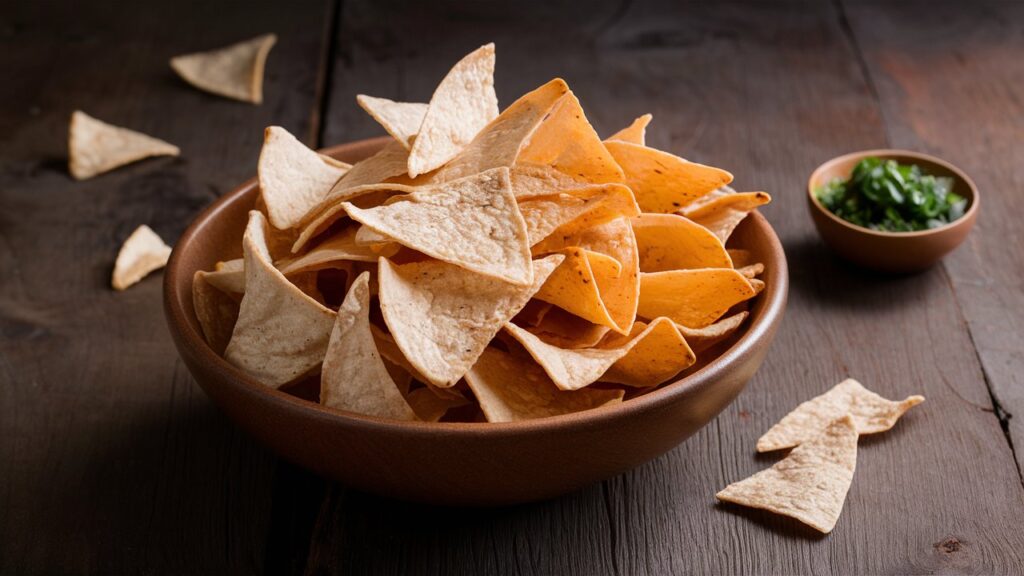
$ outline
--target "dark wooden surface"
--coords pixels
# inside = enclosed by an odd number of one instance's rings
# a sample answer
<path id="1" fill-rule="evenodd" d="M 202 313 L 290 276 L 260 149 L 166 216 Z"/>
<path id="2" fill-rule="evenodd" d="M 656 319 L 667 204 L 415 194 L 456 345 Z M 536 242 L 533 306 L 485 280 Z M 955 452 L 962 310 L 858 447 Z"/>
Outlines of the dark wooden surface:
<path id="1" fill-rule="evenodd" d="M 949 573 L 1024 573 L 1024 485 L 1021 480 L 1024 397 L 1024 234 L 1020 232 L 1024 150 L 1024 4 L 1012 2 L 821 2 L 749 3 L 611 2 L 408 2 L 356 0 L 308 2 L 3 2 L 0 19 L 0 574 L 380 573 L 384 574 Z M 148 223 L 170 242 L 208 202 L 253 173 L 263 126 L 279 123 L 316 146 L 376 135 L 381 131 L 354 103 L 355 93 L 425 101 L 452 61 L 492 39 L 498 44 L 498 93 L 502 103 L 556 75 L 570 82 L 599 133 L 610 134 L 644 111 L 654 113 L 650 144 L 733 170 L 739 188 L 768 190 L 776 200 L 764 210 L 786 244 L 792 283 L 789 311 L 769 358 L 738 400 L 693 439 L 635 471 L 550 502 L 493 510 L 458 510 L 406 504 L 348 490 L 278 460 L 223 420 L 182 367 L 163 325 L 158 275 L 121 294 L 107 288 L 119 242 L 139 223 Z M 888 145 L 933 152 L 965 168 L 982 190 L 982 215 L 969 241 L 935 270 L 894 279 L 866 273 L 835 260 L 818 241 L 804 207 L 805 178 L 818 163 L 841 152 Z M 929 400 L 883 437 L 862 440 L 856 476 L 837 528 L 826 538 L 768 514 L 715 505 L 715 491 L 774 462 L 753 452 L 755 439 L 789 409 L 848 375 L 891 398 L 922 392 Z M 176 79 L 165 63 L 171 55 L 220 45 L 270 31 L 281 37 L 269 60 L 263 106 L 253 107 L 198 93 Z M 182 158 L 143 162 L 81 184 L 65 172 L 66 118 L 74 109 L 169 140 L 183 148 Z"/>

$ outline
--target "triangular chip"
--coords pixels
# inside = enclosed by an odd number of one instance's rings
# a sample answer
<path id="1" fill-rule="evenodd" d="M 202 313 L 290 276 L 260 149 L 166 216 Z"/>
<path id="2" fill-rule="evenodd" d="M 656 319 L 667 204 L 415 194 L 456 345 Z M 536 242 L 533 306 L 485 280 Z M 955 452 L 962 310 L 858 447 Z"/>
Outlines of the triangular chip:
<path id="1" fill-rule="evenodd" d="M 239 258 L 225 262 L 218 262 L 215 267 L 215 271 L 203 272 L 205 281 L 222 292 L 240 295 L 245 293 L 245 282 L 244 259 Z"/>
<path id="2" fill-rule="evenodd" d="M 823 533 L 829 533 L 834 527 L 842 510 L 845 498 L 853 478 L 856 466 L 858 432 L 852 419 L 847 415 L 821 428 L 814 437 L 796 448 L 785 458 L 769 468 L 741 481 L 729 485 L 716 495 L 719 500 L 769 511 L 794 518 Z"/>
<path id="3" fill-rule="evenodd" d="M 416 416 L 396 385 L 376 348 L 370 328 L 369 313 L 370 305 L 369 272 L 363 272 L 355 280 L 339 308 L 323 363 L 321 382 L 320 402 L 325 406 L 367 415 L 404 420 L 417 420 Z"/>
<path id="4" fill-rule="evenodd" d="M 396 266 L 384 258 L 380 259 L 378 280 L 380 305 L 385 322 L 406 359 L 428 382 L 441 387 L 451 387 L 462 377 L 505 322 L 519 312 L 563 257 L 555 255 L 533 263 L 535 283 L 531 286 L 519 286 L 474 273 L 459 267 L 439 261 L 425 261 Z"/>
<path id="5" fill-rule="evenodd" d="M 397 102 L 384 98 L 380 98 L 359 94 L 356 102 L 386 129 L 385 130 L 407 149 L 411 149 L 411 142 L 418 132 L 428 108 L 428 104 L 420 103 Z"/>
<path id="6" fill-rule="evenodd" d="M 197 271 L 194 276 L 192 287 L 194 309 L 202 331 L 206 341 L 212 350 L 218 354 L 223 354 L 231 336 L 239 311 L 239 302 L 229 294 L 217 288 L 207 281 L 207 275 L 216 273 Z"/>
<path id="7" fill-rule="evenodd" d="M 96 119 L 80 111 L 75 111 L 72 115 L 69 130 L 68 148 L 69 152 L 69 171 L 76 180 L 84 180 L 127 164 L 152 156 L 178 156 L 180 152 L 179 148 L 166 142 L 132 130 L 111 125 Z"/>
<path id="8" fill-rule="evenodd" d="M 626 346 L 628 350 L 625 356 L 616 361 L 600 379 L 601 381 L 621 384 L 633 387 L 650 387 L 662 384 L 696 362 L 696 356 L 689 346 L 678 327 L 668 318 L 658 318 L 649 324 L 635 322 L 629 336 L 611 334 L 598 346 L 605 349 Z"/>
<path id="9" fill-rule="evenodd" d="M 526 226 L 511 191 L 508 169 L 501 168 L 459 180 L 421 188 L 388 204 L 368 209 L 361 209 L 349 203 L 342 204 L 349 217 L 409 248 L 487 276 L 526 286 L 533 282 L 530 252 Z"/>
<path id="10" fill-rule="evenodd" d="M 679 157 L 659 150 L 628 142 L 612 140 L 603 143 L 625 173 L 625 183 L 632 189 L 643 212 L 667 213 L 676 211 L 698 198 L 731 181 L 733 176 L 724 170 L 687 161 Z"/>
<path id="11" fill-rule="evenodd" d="M 513 192 L 518 202 L 541 196 L 549 196 L 563 193 L 574 194 L 578 191 L 593 188 L 593 184 L 575 179 L 549 166 L 518 163 L 511 167 L 510 172 Z"/>
<path id="12" fill-rule="evenodd" d="M 589 322 L 559 307 L 551 307 L 535 326 L 528 329 L 547 343 L 562 348 L 570 349 L 589 348 L 595 346 L 610 332 L 610 328 Z"/>
<path id="13" fill-rule="evenodd" d="M 924 396 L 912 395 L 901 401 L 888 400 L 868 390 L 855 380 L 848 378 L 827 392 L 801 404 L 782 419 L 757 441 L 757 451 L 763 452 L 792 447 L 813 439 L 833 420 L 847 414 L 852 415 L 858 434 L 871 434 L 889 430 L 908 409 L 924 401 Z"/>
<path id="14" fill-rule="evenodd" d="M 733 269 L 711 268 L 707 269 L 679 270 L 640 274 L 640 294 L 638 314 L 646 318 L 665 316 L 684 326 L 692 328 L 702 328 L 713 323 L 734 305 L 753 297 L 755 293 L 747 279 Z"/>
<path id="15" fill-rule="evenodd" d="M 605 305 L 599 290 L 598 277 L 602 283 L 609 283 L 621 276 L 622 270 L 621 263 L 610 256 L 578 247 L 570 247 L 559 252 L 567 257 L 551 275 L 534 297 L 538 299 L 555 305 L 587 321 L 625 332 L 625 327 L 618 326 Z"/>
<path id="16" fill-rule="evenodd" d="M 505 330 L 522 345 L 529 354 L 544 370 L 555 385 L 562 390 L 579 390 L 596 381 L 615 362 L 628 352 L 628 346 L 608 349 L 564 349 L 548 344 L 532 333 L 510 323 L 505 323 Z"/>
<path id="17" fill-rule="evenodd" d="M 747 192 L 724 195 L 694 208 L 684 208 L 680 213 L 688 218 L 710 230 L 725 244 L 734 229 L 746 216 L 750 212 L 765 204 L 770 203 L 771 196 L 764 192 Z"/>
<path id="18" fill-rule="evenodd" d="M 518 356 L 492 348 L 486 348 L 466 376 L 466 381 L 476 396 L 488 422 L 509 422 L 572 413 L 621 402 L 624 395 L 624 390 L 587 389 L 575 391 L 559 390 L 541 368 L 527 357 Z"/>
<path id="19" fill-rule="evenodd" d="M 285 276 L 299 272 L 315 270 L 330 267 L 336 263 L 345 261 L 376 262 L 379 256 L 392 256 L 398 249 L 397 245 L 391 244 L 388 248 L 378 251 L 367 245 L 357 243 L 356 238 L 358 226 L 349 226 L 342 231 L 320 243 L 316 247 L 301 255 L 278 263 L 278 267 Z"/>
<path id="20" fill-rule="evenodd" d="M 343 199 L 350 194 L 350 190 L 366 186 L 379 184 L 391 178 L 404 174 L 409 152 L 398 142 L 390 142 L 372 156 L 354 164 L 348 171 L 334 186 L 317 209 L 323 209 Z"/>
<path id="21" fill-rule="evenodd" d="M 302 224 L 301 230 L 292 244 L 291 249 L 292 254 L 300 252 L 311 240 L 328 229 L 336 222 L 347 215 L 344 209 L 344 202 L 350 202 L 358 206 L 378 206 L 394 195 L 413 192 L 415 188 L 405 185 L 386 183 L 379 184 L 369 184 L 343 190 L 335 196 L 333 191 L 329 199 L 310 212 L 313 216 Z M 359 242 L 358 231 L 356 241 Z"/>
<path id="22" fill-rule="evenodd" d="M 748 279 L 753 279 L 763 273 L 765 268 L 762 263 L 755 263 L 740 267 L 734 268 Z"/>
<path id="23" fill-rule="evenodd" d="M 251 211 L 243 239 L 246 291 L 241 303 L 239 317 L 225 353 L 226 359 L 269 387 L 277 388 L 302 376 L 317 368 L 324 357 L 336 314 L 305 294 L 283 276 L 272 264 L 266 242 L 266 221 L 261 212 Z"/>
<path id="24" fill-rule="evenodd" d="M 569 193 L 562 193 L 525 199 L 517 199 L 520 210 L 526 223 L 531 246 L 538 243 L 560 227 L 571 222 L 578 228 L 587 228 L 623 216 L 639 216 L 639 210 L 632 193 L 628 188 L 620 184 L 607 184 L 585 188 L 576 189 Z"/>
<path id="25" fill-rule="evenodd" d="M 645 272 L 657 272 L 681 269 L 704 268 L 732 268 L 732 262 L 721 241 L 708 230 L 684 217 L 674 214 L 659 214 L 645 213 L 632 220 L 633 231 L 636 237 L 639 255 L 640 271 Z"/>
<path id="26" fill-rule="evenodd" d="M 647 125 L 651 122 L 653 116 L 649 113 L 636 118 L 630 125 L 609 137 L 606 139 L 628 142 L 643 146 L 645 145 L 645 133 Z"/>
<path id="27" fill-rule="evenodd" d="M 178 56 L 171 59 L 170 65 L 186 82 L 202 90 L 232 99 L 259 104 L 262 100 L 264 70 L 267 57 L 278 38 L 273 34 L 267 34 L 222 48 L 208 51 Z"/>
<path id="28" fill-rule="evenodd" d="M 152 229 L 145 225 L 141 225 L 132 233 L 122 246 L 117 257 L 112 276 L 112 286 L 117 290 L 123 290 L 141 280 L 151 272 L 165 266 L 172 251 Z"/>
<path id="29" fill-rule="evenodd" d="M 310 211 L 324 200 L 336 182 L 345 174 L 347 170 L 326 162 L 322 156 L 308 148 L 281 126 L 266 127 L 264 142 L 258 162 L 258 180 L 270 223 L 277 229 L 288 229 L 297 226 Z"/>
<path id="30" fill-rule="evenodd" d="M 681 325 L 677 326 L 688 344 L 695 353 L 699 353 L 726 339 L 740 327 L 749 314 L 747 311 L 743 311 L 701 328 L 689 328 Z"/>
<path id="31" fill-rule="evenodd" d="M 428 381 L 408 360 L 397 344 L 393 336 L 377 326 L 371 324 L 371 331 L 374 337 L 377 349 L 380 354 L 386 361 L 396 365 L 410 374 L 412 378 L 424 382 Z"/>
<path id="32" fill-rule="evenodd" d="M 483 46 L 463 58 L 449 72 L 435 90 L 411 148 L 407 164 L 409 177 L 414 177 L 435 170 L 456 156 L 498 113 L 497 97 L 495 93 L 493 76 L 495 60 L 494 44 L 490 43 Z"/>

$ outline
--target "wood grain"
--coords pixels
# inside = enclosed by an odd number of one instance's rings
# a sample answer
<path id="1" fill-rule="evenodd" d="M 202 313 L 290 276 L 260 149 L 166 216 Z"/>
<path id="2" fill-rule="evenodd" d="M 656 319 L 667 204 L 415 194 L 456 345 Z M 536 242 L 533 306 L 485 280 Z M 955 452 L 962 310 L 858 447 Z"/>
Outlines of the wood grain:
<path id="1" fill-rule="evenodd" d="M 0 572 L 21 574 L 158 573 L 252 573 L 274 564 L 284 548 L 289 558 L 288 513 L 278 507 L 302 496 L 274 497 L 284 479 L 290 491 L 303 486 L 277 471 L 276 459 L 232 427 L 209 403 L 180 362 L 164 326 L 159 273 L 121 294 L 108 288 L 112 264 L 121 242 L 138 224 L 147 223 L 171 244 L 199 209 L 253 173 L 264 126 L 275 122 L 308 138 L 320 65 L 325 2 L 313 1 L 294 6 L 268 2 L 181 2 L 3 2 L 0 42 L 0 208 L 0 466 Z M 217 47 L 270 31 L 280 38 L 268 61 L 264 105 L 257 107 L 202 94 L 178 80 L 166 63 L 174 54 Z M 72 182 L 66 171 L 66 133 L 69 114 L 78 107 L 104 120 L 165 139 L 182 147 L 181 159 L 151 159 L 84 182 Z"/>

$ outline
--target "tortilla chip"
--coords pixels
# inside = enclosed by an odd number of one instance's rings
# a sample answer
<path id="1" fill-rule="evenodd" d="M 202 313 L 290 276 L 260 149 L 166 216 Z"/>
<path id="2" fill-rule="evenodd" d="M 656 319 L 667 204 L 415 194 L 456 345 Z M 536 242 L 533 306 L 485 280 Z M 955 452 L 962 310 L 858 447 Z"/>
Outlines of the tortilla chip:
<path id="1" fill-rule="evenodd" d="M 636 317 L 639 294 L 639 265 L 636 241 L 628 218 L 619 218 L 608 222 L 580 230 L 573 231 L 564 227 L 534 247 L 533 251 L 536 256 L 575 246 L 610 256 L 622 264 L 622 272 L 617 278 L 594 276 L 601 298 L 618 332 L 627 334 Z"/>
<path id="2" fill-rule="evenodd" d="M 698 354 L 731 336 L 742 324 L 749 314 L 746 310 L 728 317 L 702 328 L 689 328 L 681 325 L 677 325 L 680 332 L 686 340 L 691 349 Z"/>
<path id="3" fill-rule="evenodd" d="M 598 277 L 605 284 L 619 277 L 622 272 L 621 263 L 607 255 L 577 247 L 571 247 L 559 252 L 566 256 L 561 265 L 550 275 L 547 281 L 535 295 L 536 299 L 550 303 L 592 323 L 623 331 L 615 322 L 602 299 L 598 286 Z"/>
<path id="4" fill-rule="evenodd" d="M 669 318 L 656 318 L 650 325 L 639 322 L 635 323 L 628 337 L 618 334 L 611 334 L 598 346 L 603 349 L 627 346 L 627 353 L 613 364 L 601 377 L 601 381 L 621 384 L 633 387 L 651 387 L 664 383 L 695 363 L 697 358 L 678 328 Z"/>
<path id="5" fill-rule="evenodd" d="M 198 271 L 194 275 L 192 287 L 194 309 L 206 342 L 215 353 L 222 355 L 230 340 L 239 311 L 239 302 L 230 295 L 214 286 L 207 280 L 207 276 L 214 273 Z"/>
<path id="6" fill-rule="evenodd" d="M 596 381 L 614 363 L 628 352 L 627 345 L 618 348 L 602 349 L 591 348 L 585 349 L 564 349 L 548 344 L 532 333 L 511 323 L 506 323 L 504 327 L 507 332 L 522 345 L 529 354 L 544 370 L 558 388 L 562 390 L 578 390 L 587 386 Z"/>
<path id="7" fill-rule="evenodd" d="M 702 328 L 713 323 L 734 305 L 753 297 L 755 293 L 746 278 L 733 269 L 710 268 L 706 269 L 680 270 L 640 274 L 640 296 L 638 314 L 646 318 L 665 316 L 684 326 L 692 328 Z"/>
<path id="8" fill-rule="evenodd" d="M 444 262 L 426 261 L 397 266 L 384 258 L 380 259 L 378 278 L 380 305 L 385 322 L 404 356 L 426 382 L 442 387 L 451 387 L 462 377 L 505 322 L 517 314 L 563 258 L 560 254 L 533 262 L 534 284 L 525 288 L 478 274 Z"/>
<path id="9" fill-rule="evenodd" d="M 624 182 L 632 189 L 642 212 L 668 213 L 676 211 L 693 201 L 732 180 L 732 175 L 724 170 L 687 161 L 679 157 L 662 151 L 628 142 L 611 140 L 603 143 L 625 173 Z"/>
<path id="10" fill-rule="evenodd" d="M 765 204 L 770 203 L 771 196 L 764 192 L 746 192 L 726 195 L 692 209 L 684 208 L 680 213 L 708 229 L 718 237 L 724 244 L 728 239 L 734 229 L 746 216 L 750 212 Z"/>
<path id="11" fill-rule="evenodd" d="M 316 270 L 332 267 L 338 263 L 346 261 L 376 262 L 379 256 L 390 256 L 397 252 L 398 246 L 391 243 L 388 248 L 378 251 L 373 249 L 369 246 L 357 243 L 356 238 L 358 226 L 350 226 L 339 233 L 329 238 L 301 256 L 287 259 L 278 263 L 278 267 L 285 276 L 299 272 Z"/>
<path id="12" fill-rule="evenodd" d="M 466 56 L 455 65 L 436 88 L 410 150 L 407 167 L 409 176 L 414 177 L 435 170 L 453 158 L 492 120 L 499 115 L 493 77 L 495 58 L 494 43 L 488 43 Z"/>
<path id="13" fill-rule="evenodd" d="M 422 382 L 428 381 L 408 360 L 404 355 L 398 346 L 393 336 L 377 326 L 371 324 L 371 331 L 373 335 L 377 349 L 381 356 L 388 362 L 396 365 L 411 375 L 411 377 Z"/>
<path id="14" fill-rule="evenodd" d="M 754 264 L 754 257 L 750 250 L 744 249 L 726 248 L 735 269 L 739 269 Z"/>
<path id="15" fill-rule="evenodd" d="M 630 125 L 609 137 L 605 140 L 614 140 L 632 143 L 645 147 L 645 133 L 647 125 L 651 122 L 653 116 L 649 113 L 636 118 Z"/>
<path id="16" fill-rule="evenodd" d="M 587 389 L 575 391 L 559 390 L 540 367 L 528 358 L 510 354 L 493 348 L 486 348 L 466 375 L 466 380 L 479 402 L 488 422 L 509 422 L 572 413 L 621 402 L 624 395 L 624 390 Z"/>
<path id="17" fill-rule="evenodd" d="M 345 202 L 343 208 L 353 220 L 410 248 L 477 273 L 527 287 L 533 282 L 531 260 L 526 226 L 511 191 L 508 169 L 501 168 L 459 180 L 421 188 L 388 204 L 364 210 Z"/>
<path id="18" fill-rule="evenodd" d="M 924 396 L 912 395 L 901 401 L 890 401 L 868 390 L 855 380 L 848 378 L 827 392 L 801 404 L 782 419 L 757 441 L 757 452 L 763 452 L 792 447 L 813 440 L 832 421 L 846 414 L 851 416 L 859 434 L 871 434 L 889 430 L 908 409 L 924 401 Z"/>
<path id="19" fill-rule="evenodd" d="M 112 276 L 112 287 L 117 290 L 123 290 L 138 282 L 150 273 L 165 266 L 172 251 L 152 229 L 145 225 L 141 225 L 132 233 L 122 246 L 117 257 Z"/>
<path id="20" fill-rule="evenodd" d="M 593 184 L 577 180 L 549 166 L 544 166 L 521 163 L 517 163 L 511 167 L 510 171 L 513 193 L 519 202 L 541 196 L 549 196 L 564 193 L 575 195 L 578 190 L 586 190 L 592 188 Z"/>
<path id="21" fill-rule="evenodd" d="M 552 309 L 552 305 L 535 298 L 530 300 L 518 314 L 513 318 L 513 322 L 518 325 L 532 327 L 539 325 L 548 312 Z"/>
<path id="22" fill-rule="evenodd" d="M 227 360 L 267 386 L 277 388 L 309 373 L 319 366 L 324 357 L 336 314 L 305 294 L 285 278 L 272 264 L 266 242 L 266 221 L 261 212 L 251 211 L 243 240 L 246 292 L 241 302 L 239 317 L 224 355 Z"/>
<path id="23" fill-rule="evenodd" d="M 570 91 L 563 79 L 556 78 L 521 97 L 484 128 L 460 154 L 438 171 L 434 178 L 438 182 L 450 181 L 500 167 L 511 167 L 515 164 L 524 143 L 564 94 Z"/>
<path id="24" fill-rule="evenodd" d="M 763 273 L 765 268 L 762 263 L 754 263 L 746 266 L 734 268 L 745 277 L 749 279 L 753 279 Z"/>
<path id="25" fill-rule="evenodd" d="M 788 456 L 771 467 L 741 481 L 731 484 L 716 495 L 719 500 L 769 511 L 794 518 L 823 533 L 829 533 L 834 527 L 840 514 L 856 468 L 858 431 L 851 417 L 845 416 L 819 429 L 815 437 L 794 449 Z"/>
<path id="26" fill-rule="evenodd" d="M 204 280 L 213 287 L 225 293 L 240 295 L 245 293 L 245 282 L 244 261 L 239 259 L 223 263 L 219 262 L 216 270 L 209 272 L 203 272 Z"/>
<path id="27" fill-rule="evenodd" d="M 311 213 L 316 214 L 344 199 L 352 196 L 351 190 L 360 189 L 369 185 L 379 185 L 390 178 L 405 174 L 407 161 L 409 152 L 398 141 L 389 143 L 374 155 L 353 165 L 342 178 L 338 180 L 320 204 Z"/>
<path id="28" fill-rule="evenodd" d="M 588 348 L 596 346 L 610 331 L 609 327 L 591 323 L 558 307 L 552 307 L 538 323 L 535 327 L 531 327 L 530 331 L 546 343 L 562 348 L 571 349 Z"/>
<path id="29" fill-rule="evenodd" d="M 322 369 L 320 403 L 329 407 L 367 415 L 404 420 L 417 420 L 416 415 L 404 398 L 396 385 L 376 348 L 370 329 L 369 314 L 370 305 L 369 272 L 364 272 L 354 282 L 338 311 L 336 321 L 332 330 Z"/>
<path id="30" fill-rule="evenodd" d="M 308 213 L 322 202 L 337 181 L 348 171 L 325 162 L 323 156 L 308 148 L 281 126 L 266 127 L 264 142 L 258 162 L 258 178 L 262 196 L 270 223 L 276 228 L 284 230 L 297 226 Z"/>
<path id="31" fill-rule="evenodd" d="M 418 132 L 428 108 L 428 104 L 418 103 L 397 102 L 387 99 L 359 94 L 356 102 L 379 123 L 406 149 L 411 149 L 411 142 Z"/>
<path id="32" fill-rule="evenodd" d="M 384 183 L 380 184 L 369 184 L 342 190 L 335 196 L 331 197 L 311 212 L 312 216 L 306 220 L 291 246 L 291 253 L 298 253 L 314 238 L 328 229 L 336 222 L 347 215 L 344 209 L 343 202 L 348 202 L 358 206 L 378 206 L 393 196 L 413 192 L 416 188 L 397 184 Z M 357 231 L 356 242 L 360 244 Z"/>
<path id="33" fill-rule="evenodd" d="M 684 217 L 674 214 L 643 214 L 632 219 L 632 226 L 637 242 L 639 257 L 639 264 L 641 272 L 657 272 L 681 269 L 706 268 L 732 268 L 733 264 L 721 241 L 708 230 Z"/>
<path id="34" fill-rule="evenodd" d="M 531 246 L 538 243 L 560 227 L 572 222 L 576 228 L 585 228 L 623 216 L 635 216 L 639 214 L 639 210 L 631 191 L 625 186 L 618 184 L 607 184 L 584 189 L 578 189 L 569 194 L 563 193 L 547 196 L 518 199 L 518 205 L 526 223 Z"/>
<path id="35" fill-rule="evenodd" d="M 68 148 L 69 154 L 69 172 L 76 180 L 83 180 L 145 158 L 155 156 L 179 156 L 180 152 L 179 148 L 166 142 L 135 131 L 105 123 L 88 115 L 81 111 L 75 110 L 72 115 L 69 130 Z"/>
<path id="36" fill-rule="evenodd" d="M 444 397 L 437 395 L 431 388 L 423 387 L 412 391 L 406 396 L 406 400 L 421 421 L 437 422 L 446 414 L 449 409 L 467 405 L 469 400 L 458 397 Z"/>
<path id="37" fill-rule="evenodd" d="M 265 64 L 268 55 L 277 40 L 276 34 L 268 34 L 218 49 L 178 56 L 171 59 L 170 65 L 180 77 L 193 86 L 207 92 L 233 99 L 258 104 L 262 102 L 262 90 Z"/>
<path id="38" fill-rule="evenodd" d="M 755 278 L 748 278 L 748 282 L 753 290 L 755 295 L 759 294 L 766 286 L 765 282 L 759 279 Z"/>

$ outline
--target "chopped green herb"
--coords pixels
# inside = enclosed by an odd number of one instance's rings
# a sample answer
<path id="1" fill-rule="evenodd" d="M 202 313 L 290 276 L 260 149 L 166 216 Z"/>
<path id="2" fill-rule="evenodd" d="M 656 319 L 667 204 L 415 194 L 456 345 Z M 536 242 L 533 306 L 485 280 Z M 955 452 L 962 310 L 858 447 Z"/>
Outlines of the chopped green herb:
<path id="1" fill-rule="evenodd" d="M 918 165 L 902 165 L 893 160 L 883 160 L 876 157 L 867 157 L 857 164 L 849 180 L 834 179 L 816 191 L 816 196 L 827 209 L 843 219 L 861 227 L 888 232 L 908 232 L 930 229 L 945 225 L 963 216 L 968 200 L 950 191 L 954 181 L 950 178 L 923 174 Z"/>

